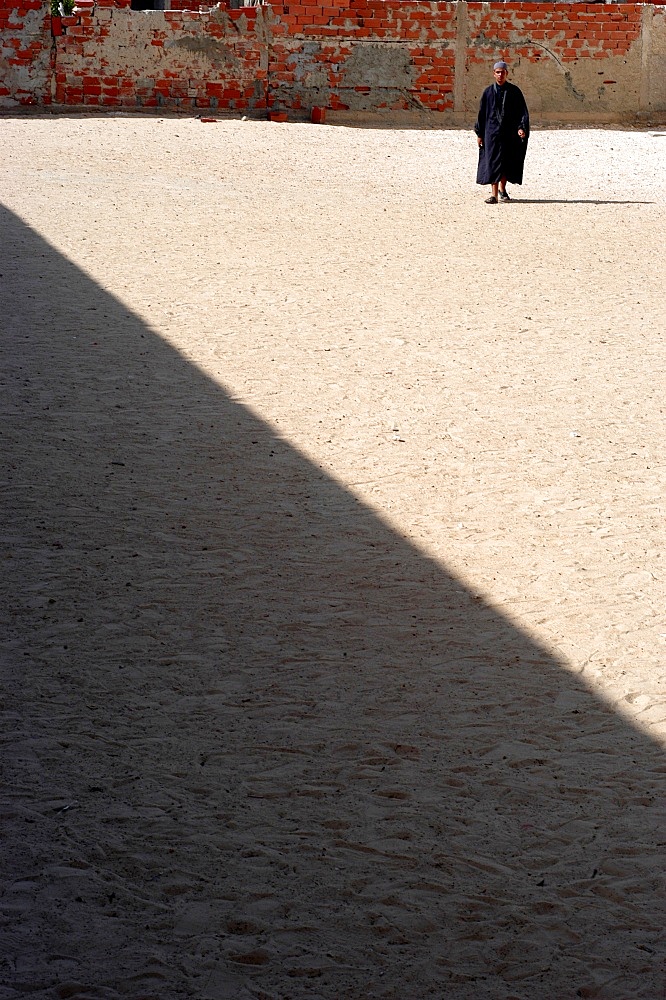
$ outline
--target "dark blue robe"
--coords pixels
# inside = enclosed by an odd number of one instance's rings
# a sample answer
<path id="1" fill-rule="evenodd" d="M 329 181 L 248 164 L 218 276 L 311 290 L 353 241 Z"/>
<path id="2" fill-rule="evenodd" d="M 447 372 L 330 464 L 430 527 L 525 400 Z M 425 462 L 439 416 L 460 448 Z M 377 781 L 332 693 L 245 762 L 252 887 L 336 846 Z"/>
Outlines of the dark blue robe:
<path id="1" fill-rule="evenodd" d="M 479 160 L 477 174 L 477 184 L 497 184 L 504 175 L 509 183 L 521 184 L 529 134 L 529 114 L 523 94 L 517 86 L 507 82 L 500 88 L 495 83 L 485 89 L 481 98 L 478 117 L 473 131 L 484 141 L 479 150 Z M 518 131 L 521 127 L 525 132 L 525 138 L 518 137 Z"/>

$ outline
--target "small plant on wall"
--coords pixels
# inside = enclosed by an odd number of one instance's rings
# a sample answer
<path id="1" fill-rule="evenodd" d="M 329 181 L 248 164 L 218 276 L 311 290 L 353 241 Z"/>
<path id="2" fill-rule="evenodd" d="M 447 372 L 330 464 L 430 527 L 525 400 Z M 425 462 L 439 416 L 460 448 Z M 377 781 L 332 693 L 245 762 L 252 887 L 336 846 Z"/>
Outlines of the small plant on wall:
<path id="1" fill-rule="evenodd" d="M 72 14 L 75 6 L 75 0 L 50 0 L 50 8 L 52 17 L 68 16 Z"/>

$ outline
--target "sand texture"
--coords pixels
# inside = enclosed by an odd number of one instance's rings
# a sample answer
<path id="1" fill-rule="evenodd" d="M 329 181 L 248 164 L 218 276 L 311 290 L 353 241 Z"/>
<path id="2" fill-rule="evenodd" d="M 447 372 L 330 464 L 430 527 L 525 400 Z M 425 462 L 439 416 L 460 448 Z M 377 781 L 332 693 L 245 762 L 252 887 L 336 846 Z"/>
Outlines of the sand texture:
<path id="1" fill-rule="evenodd" d="M 475 183 L 476 145 L 470 131 L 400 130 L 110 115 L 36 116 L 2 118 L 0 264 L 3 628 L 0 998 L 107 1000 L 426 1000 L 660 1000 L 664 993 L 664 815 L 664 393 L 666 136 L 646 130 L 535 129 L 514 204 L 488 207 Z"/>

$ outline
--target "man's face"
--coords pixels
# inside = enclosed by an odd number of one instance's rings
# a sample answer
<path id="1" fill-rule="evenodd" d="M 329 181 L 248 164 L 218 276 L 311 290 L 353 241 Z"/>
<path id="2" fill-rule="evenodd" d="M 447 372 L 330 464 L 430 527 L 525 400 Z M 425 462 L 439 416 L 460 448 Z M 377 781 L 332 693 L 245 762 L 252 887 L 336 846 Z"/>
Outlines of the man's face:
<path id="1" fill-rule="evenodd" d="M 500 86 L 504 84 L 507 78 L 507 70 L 502 68 L 494 69 L 494 77 L 496 82 Z"/>

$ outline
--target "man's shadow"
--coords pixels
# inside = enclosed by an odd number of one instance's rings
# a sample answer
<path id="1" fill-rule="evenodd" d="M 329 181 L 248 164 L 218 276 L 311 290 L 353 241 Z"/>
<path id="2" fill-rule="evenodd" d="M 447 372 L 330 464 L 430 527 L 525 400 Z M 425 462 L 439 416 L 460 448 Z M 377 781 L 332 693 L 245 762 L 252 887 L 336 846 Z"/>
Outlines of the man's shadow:
<path id="1" fill-rule="evenodd" d="M 615 199 L 611 200 L 595 199 L 573 199 L 529 198 L 517 197 L 512 194 L 510 203 L 519 204 L 574 204 L 609 205 L 642 205 L 655 204 L 651 201 L 637 200 L 623 200 Z"/>
<path id="2" fill-rule="evenodd" d="M 5 209 L 0 260 L 5 377 L 3 431 L 7 469 L 3 523 L 8 584 L 4 715 L 6 738 L 5 886 L 16 907 L 4 928 L 5 984 L 16 991 L 81 983 L 86 996 L 499 998 L 656 997 L 664 913 L 655 875 L 662 861 L 656 806 L 663 772 L 658 746 L 613 711 L 546 649 L 394 530 Z"/>

